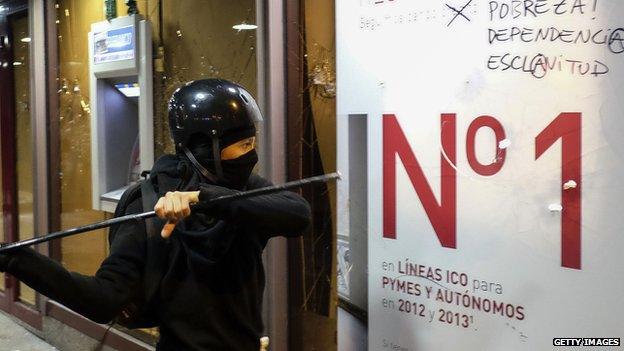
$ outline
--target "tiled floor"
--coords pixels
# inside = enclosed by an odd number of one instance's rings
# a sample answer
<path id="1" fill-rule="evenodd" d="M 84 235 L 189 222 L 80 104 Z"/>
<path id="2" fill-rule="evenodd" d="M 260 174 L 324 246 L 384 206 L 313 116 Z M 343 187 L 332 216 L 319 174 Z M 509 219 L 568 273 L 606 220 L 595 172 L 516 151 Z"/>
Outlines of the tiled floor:
<path id="1" fill-rule="evenodd" d="M 57 351 L 57 349 L 48 344 L 15 322 L 5 314 L 0 312 L 0 351 Z"/>

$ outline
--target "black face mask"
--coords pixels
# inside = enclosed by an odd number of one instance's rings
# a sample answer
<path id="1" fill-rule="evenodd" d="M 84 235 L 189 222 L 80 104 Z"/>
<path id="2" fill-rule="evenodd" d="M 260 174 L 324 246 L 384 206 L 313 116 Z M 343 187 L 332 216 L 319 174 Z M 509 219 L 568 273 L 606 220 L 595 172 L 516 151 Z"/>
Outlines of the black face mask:
<path id="1" fill-rule="evenodd" d="M 254 167 L 258 160 L 258 157 L 255 149 L 254 149 L 235 159 L 221 161 L 221 166 L 223 174 L 223 178 L 216 180 L 217 185 L 224 186 L 233 189 L 241 190 L 245 185 Z M 211 140 L 201 139 L 189 146 L 190 151 L 199 163 L 211 173 L 217 176 L 214 161 Z"/>
<path id="2" fill-rule="evenodd" d="M 254 149 L 235 159 L 221 161 L 223 175 L 225 186 L 233 189 L 242 190 L 245 186 L 254 167 L 258 161 L 258 157 L 255 149 Z"/>

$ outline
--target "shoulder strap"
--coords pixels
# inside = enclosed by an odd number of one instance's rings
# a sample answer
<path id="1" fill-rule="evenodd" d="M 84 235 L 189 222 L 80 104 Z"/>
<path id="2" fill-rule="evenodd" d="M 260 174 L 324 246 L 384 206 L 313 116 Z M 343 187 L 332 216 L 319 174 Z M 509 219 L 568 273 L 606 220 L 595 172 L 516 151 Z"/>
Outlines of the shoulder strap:
<path id="1" fill-rule="evenodd" d="M 117 323 L 131 329 L 138 328 L 149 328 L 159 326 L 158 318 L 154 313 L 154 306 L 155 298 L 162 274 L 164 274 L 164 264 L 167 257 L 163 241 L 160 236 L 152 237 L 161 225 L 158 218 L 154 217 L 145 220 L 145 228 L 148 236 L 147 245 L 147 253 L 145 267 L 143 292 L 140 297 L 132 301 L 126 305 L 117 319 Z M 156 204 L 158 197 L 150 178 L 140 181 L 140 186 L 135 187 L 141 191 L 137 191 L 141 196 L 143 211 L 150 211 Z"/>
<path id="2" fill-rule="evenodd" d="M 114 217 L 118 217 L 122 216 L 126 214 L 127 207 L 141 195 L 140 188 L 140 184 L 145 182 L 144 181 L 131 185 L 122 195 L 117 205 L 114 213 Z M 109 229 L 109 237 L 108 235 L 109 243 L 109 247 L 113 242 L 120 224 L 114 224 Z"/>
<path id="3" fill-rule="evenodd" d="M 141 191 L 143 210 L 146 211 L 151 211 L 154 207 L 158 199 L 158 197 L 150 179 L 147 179 L 141 182 Z M 145 220 L 146 230 L 148 236 L 153 235 L 157 229 L 158 224 L 156 218 L 150 218 Z"/>

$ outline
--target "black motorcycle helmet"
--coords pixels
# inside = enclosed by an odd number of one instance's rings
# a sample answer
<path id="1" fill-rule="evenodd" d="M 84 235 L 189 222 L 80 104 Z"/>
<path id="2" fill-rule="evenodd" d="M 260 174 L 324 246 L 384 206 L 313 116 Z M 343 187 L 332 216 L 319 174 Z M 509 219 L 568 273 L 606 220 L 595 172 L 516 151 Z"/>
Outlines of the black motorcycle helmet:
<path id="1" fill-rule="evenodd" d="M 216 183 L 224 183 L 224 177 L 221 156 L 221 150 L 227 146 L 246 137 L 255 135 L 255 124 L 262 121 L 262 116 L 256 101 L 246 89 L 235 83 L 221 79 L 203 79 L 189 82 L 175 91 L 169 101 L 168 112 L 170 130 L 178 153 L 184 153 L 206 178 Z M 198 152 L 190 152 L 197 143 L 204 144 L 204 150 L 210 150 L 211 157 L 205 157 L 198 159 Z"/>

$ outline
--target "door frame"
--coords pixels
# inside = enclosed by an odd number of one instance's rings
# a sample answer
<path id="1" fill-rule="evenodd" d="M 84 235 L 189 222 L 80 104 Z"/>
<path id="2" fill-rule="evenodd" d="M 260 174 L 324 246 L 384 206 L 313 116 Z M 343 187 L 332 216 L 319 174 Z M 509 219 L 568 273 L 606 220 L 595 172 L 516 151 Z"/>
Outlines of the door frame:
<path id="1" fill-rule="evenodd" d="M 0 81 L 4 82 L 0 87 L 0 113 L 1 151 L 0 155 L 2 167 L 2 189 L 3 193 L 2 214 L 4 221 L 4 241 L 10 242 L 18 240 L 18 207 L 16 163 L 15 109 L 14 76 L 12 50 L 12 36 L 9 25 L 9 17 L 29 16 L 29 7 L 26 0 L 12 0 L 10 1 L 0 1 L 2 8 L 0 15 L 0 35 L 4 43 L 0 47 Z M 32 306 L 22 303 L 19 299 L 20 288 L 18 279 L 6 273 L 5 278 L 5 290 L 0 293 L 0 309 L 15 316 L 38 330 L 42 328 L 42 315 L 37 309 L 39 302 L 39 294 L 36 295 L 36 305 Z M 33 198 L 33 212 L 36 212 L 36 198 Z M 32 62 L 32 48 L 29 61 Z M 31 106 L 33 101 L 32 90 L 31 92 Z M 33 175 L 37 175 L 33 166 Z M 38 226 L 33 223 L 35 227 L 35 233 Z"/>

